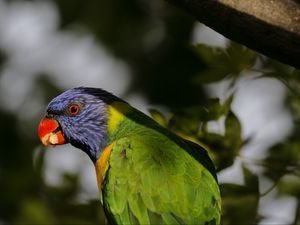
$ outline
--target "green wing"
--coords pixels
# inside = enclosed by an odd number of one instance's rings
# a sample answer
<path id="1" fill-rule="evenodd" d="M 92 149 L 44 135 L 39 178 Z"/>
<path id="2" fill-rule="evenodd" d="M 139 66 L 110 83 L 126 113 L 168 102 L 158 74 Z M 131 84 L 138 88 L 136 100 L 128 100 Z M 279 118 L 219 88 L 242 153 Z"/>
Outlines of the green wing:
<path id="1" fill-rule="evenodd" d="M 196 151 L 194 146 L 188 151 L 184 150 L 172 141 L 164 136 L 154 132 L 153 134 L 143 135 L 136 135 L 120 139 L 115 144 L 110 157 L 110 167 L 106 177 L 103 192 L 103 201 L 106 212 L 110 215 L 114 223 L 120 224 L 219 224 L 221 207 L 219 188 L 216 180 L 210 171 L 203 166 L 189 151 Z"/>

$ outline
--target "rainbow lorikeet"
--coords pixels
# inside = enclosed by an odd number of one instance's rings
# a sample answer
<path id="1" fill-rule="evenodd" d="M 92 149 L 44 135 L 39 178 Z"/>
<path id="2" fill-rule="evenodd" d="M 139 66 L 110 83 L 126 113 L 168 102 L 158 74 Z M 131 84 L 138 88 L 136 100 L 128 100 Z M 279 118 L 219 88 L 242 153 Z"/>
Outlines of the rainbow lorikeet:
<path id="1" fill-rule="evenodd" d="M 69 143 L 85 152 L 95 165 L 100 196 L 107 218 L 111 224 L 220 224 L 221 206 L 220 193 L 214 166 L 207 153 L 203 148 L 192 142 L 185 140 L 162 127 L 149 117 L 115 96 L 101 89 L 95 88 L 80 87 L 66 91 L 52 100 L 48 105 L 45 116 L 41 121 L 39 127 L 39 137 L 44 145 L 57 145 Z"/>

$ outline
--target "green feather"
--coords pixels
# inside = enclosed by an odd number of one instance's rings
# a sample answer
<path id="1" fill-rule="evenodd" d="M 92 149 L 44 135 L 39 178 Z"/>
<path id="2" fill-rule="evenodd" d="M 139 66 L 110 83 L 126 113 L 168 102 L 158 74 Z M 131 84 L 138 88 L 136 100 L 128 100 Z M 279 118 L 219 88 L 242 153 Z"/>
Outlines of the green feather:
<path id="1" fill-rule="evenodd" d="M 110 166 L 105 179 L 103 190 L 103 200 L 106 210 L 117 224 L 220 224 L 221 204 L 220 193 L 213 165 L 205 150 L 199 146 L 193 143 L 180 138 L 161 127 L 145 115 L 137 111 L 131 111 L 118 126 L 115 133 L 110 135 L 110 140 L 115 143 L 109 159 Z"/>

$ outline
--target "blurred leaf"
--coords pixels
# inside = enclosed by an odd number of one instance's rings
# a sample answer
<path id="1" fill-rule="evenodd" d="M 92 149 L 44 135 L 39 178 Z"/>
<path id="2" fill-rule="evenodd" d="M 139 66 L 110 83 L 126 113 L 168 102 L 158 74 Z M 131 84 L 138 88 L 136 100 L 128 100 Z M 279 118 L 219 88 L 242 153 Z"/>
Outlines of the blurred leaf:
<path id="1" fill-rule="evenodd" d="M 298 132 L 299 134 L 300 130 L 299 128 L 300 126 L 300 100 L 299 96 L 295 96 L 291 95 L 293 96 L 289 96 L 287 100 L 288 100 L 288 107 L 289 107 L 291 112 L 293 115 L 293 117 L 295 125 L 298 125 L 295 127 L 295 131 L 296 133 Z"/>
<path id="2" fill-rule="evenodd" d="M 297 96 L 300 96 L 300 71 L 297 69 L 290 66 L 271 59 L 269 59 L 264 62 L 264 67 L 265 71 L 264 72 L 264 76 L 269 77 L 273 77 L 279 79 L 282 83 L 286 85 L 293 94 Z"/>
<path id="3" fill-rule="evenodd" d="M 225 123 L 225 139 L 224 141 L 225 145 L 232 148 L 236 151 L 240 149 L 243 144 L 243 142 L 241 134 L 241 125 L 238 119 L 235 114 L 231 111 L 230 111 L 226 118 Z"/>
<path id="4" fill-rule="evenodd" d="M 197 45 L 196 46 L 196 51 L 201 59 L 203 60 L 206 66 L 206 68 L 199 73 L 197 77 L 194 78 L 194 82 L 202 84 L 214 82 L 219 81 L 223 79 L 230 74 L 230 69 L 228 66 L 229 58 L 224 49 L 216 47 L 211 47 L 203 44 L 199 44 Z"/>
<path id="5" fill-rule="evenodd" d="M 49 202 L 50 203 L 55 205 L 63 202 L 70 201 L 74 201 L 77 196 L 77 194 L 79 190 L 79 179 L 78 174 L 71 174 L 65 173 L 63 177 L 63 180 L 61 186 L 51 186 L 49 185 L 45 186 L 43 190 L 44 196 Z"/>
<path id="6" fill-rule="evenodd" d="M 300 212 L 300 201 L 299 197 L 300 189 L 300 185 L 299 180 L 300 172 L 299 168 L 300 168 L 299 160 L 300 156 L 300 141 L 299 137 L 300 133 L 300 104 L 299 97 L 294 90 L 292 95 L 287 98 L 286 107 L 290 109 L 290 111 L 293 116 L 294 124 L 293 131 L 286 140 L 271 147 L 268 151 L 268 155 L 264 161 L 265 167 L 264 174 L 275 182 L 279 195 L 287 195 L 294 196 L 297 200 L 296 216 L 293 224 L 297 224 L 300 222 L 299 218 Z M 279 66 L 278 70 L 285 70 L 289 73 L 290 68 L 280 64 L 276 66 Z"/>
<path id="7" fill-rule="evenodd" d="M 236 156 L 238 155 L 241 148 L 245 143 L 241 135 L 241 125 L 238 119 L 232 111 L 229 111 L 225 120 L 225 136 L 218 134 L 212 133 L 205 131 L 199 135 L 199 140 L 209 147 L 214 154 L 214 162 L 218 171 L 219 171 L 232 165 Z"/>
<path id="8" fill-rule="evenodd" d="M 206 68 L 202 71 L 199 74 L 194 80 L 196 82 L 201 84 L 214 82 L 219 81 L 229 76 L 237 76 L 243 71 L 250 69 L 254 64 L 256 60 L 257 54 L 253 51 L 241 45 L 234 42 L 230 42 L 227 48 L 213 47 L 202 44 L 195 45 L 196 51 L 200 57 L 206 65 Z"/>
<path id="9" fill-rule="evenodd" d="M 153 109 L 149 109 L 150 114 L 153 119 L 162 126 L 165 127 L 167 127 L 167 122 L 168 124 L 167 120 L 163 114 L 157 110 Z"/>
<path id="10" fill-rule="evenodd" d="M 220 47 L 214 47 L 203 44 L 198 44 L 194 47 L 196 47 L 196 51 L 203 61 L 204 63 L 209 64 L 216 61 L 216 59 L 223 59 L 227 60 L 227 56 L 225 52 L 225 49 Z"/>
<path id="11" fill-rule="evenodd" d="M 57 205 L 54 207 L 53 205 L 54 212 L 57 218 L 59 218 L 59 223 L 57 224 L 79 225 L 87 225 L 91 224 L 95 225 L 100 224 L 107 224 L 106 221 L 102 206 L 99 200 L 92 200 L 94 201 L 90 201 L 85 204 L 68 202 L 63 204 Z"/>
<path id="12" fill-rule="evenodd" d="M 284 175 L 281 179 L 277 186 L 277 191 L 278 189 L 279 194 L 287 195 L 300 196 L 300 181 L 299 176 L 298 176 L 291 174 L 287 174 L 289 175 Z"/>
<path id="13" fill-rule="evenodd" d="M 199 108 L 197 107 L 192 107 L 194 108 L 189 108 L 174 110 L 174 114 L 171 118 L 168 124 L 168 127 L 175 132 L 184 133 L 184 134 L 193 136 L 198 134 L 198 132 L 200 124 L 200 114 L 198 113 Z"/>
<path id="14" fill-rule="evenodd" d="M 255 62 L 257 57 L 257 53 L 254 51 L 246 47 L 235 42 L 231 41 L 228 46 L 227 49 L 227 53 L 229 57 L 230 63 L 228 66 L 230 66 L 233 74 L 238 74 L 242 72 L 242 71 L 249 70 L 253 66 Z"/>
<path id="15" fill-rule="evenodd" d="M 211 156 L 214 160 L 217 170 L 219 171 L 233 164 L 235 156 L 238 155 L 241 148 L 245 143 L 241 136 L 241 125 L 238 119 L 232 111 L 230 110 L 234 95 L 233 94 L 226 99 L 226 100 L 222 105 L 219 99 L 209 99 L 205 105 L 206 106 L 192 107 L 188 107 L 181 109 L 173 110 L 174 114 L 169 121 L 168 128 L 184 138 L 206 146 L 212 152 Z M 225 117 L 225 133 L 224 135 L 213 133 L 208 130 L 207 123 L 209 121 L 220 119 L 222 116 Z"/>
<path id="16" fill-rule="evenodd" d="M 32 199 L 26 199 L 21 205 L 21 210 L 20 215 L 16 218 L 15 223 L 18 224 L 30 224 L 34 225 L 47 224 L 56 224 L 55 219 L 53 215 L 50 211 L 48 207 L 49 206 L 46 206 L 44 202 Z"/>
<path id="17" fill-rule="evenodd" d="M 253 193 L 257 195 L 259 195 L 259 181 L 257 175 L 254 174 L 249 170 L 245 167 L 243 167 L 243 173 L 244 177 L 245 185 L 246 186 L 248 191 Z"/>
<path id="18" fill-rule="evenodd" d="M 231 105 L 234 98 L 234 93 L 232 93 L 225 101 L 222 105 L 222 115 L 227 115 L 228 113 L 231 109 Z"/>
<path id="19" fill-rule="evenodd" d="M 220 119 L 222 116 L 226 116 L 230 110 L 231 105 L 233 98 L 233 94 L 221 105 L 219 98 L 211 98 L 206 101 L 203 105 L 199 106 L 189 107 L 173 110 L 174 114 L 170 121 L 169 127 L 173 130 L 177 131 L 186 132 L 187 134 L 191 133 L 196 135 L 198 133 L 200 122 L 205 123 L 209 121 L 216 120 Z M 184 128 L 188 126 L 191 129 Z"/>
<path id="20" fill-rule="evenodd" d="M 225 225 L 230 224 L 228 225 L 235 224 L 257 224 L 259 219 L 258 212 L 259 193 L 258 192 L 258 180 L 257 176 L 253 174 L 247 169 L 243 167 L 245 181 L 245 185 L 229 184 L 222 184 L 220 185 L 222 196 L 222 201 L 223 217 L 222 223 Z"/>
<path id="21" fill-rule="evenodd" d="M 226 116 L 230 108 L 231 103 L 234 96 L 230 96 L 221 106 L 220 100 L 216 98 L 208 99 L 205 104 L 200 106 L 188 107 L 177 109 L 172 111 L 173 115 L 169 122 L 168 127 L 175 132 L 185 133 L 187 135 L 198 136 L 199 132 L 200 123 L 206 124 L 206 122 L 214 120 L 218 120 L 221 116 Z M 205 125 L 203 128 L 205 129 Z"/>
<path id="22" fill-rule="evenodd" d="M 268 154 L 268 155 L 265 160 L 265 163 L 270 166 L 268 166 L 265 171 L 265 175 L 273 180 L 277 180 L 287 173 L 290 172 L 291 168 L 295 168 L 299 165 L 300 147 L 300 142 L 298 141 L 286 141 L 286 142 L 278 144 L 269 149 Z"/>
<path id="23" fill-rule="evenodd" d="M 217 120 L 219 118 L 223 115 L 223 112 L 221 104 L 219 99 L 217 98 L 211 98 L 206 101 L 206 103 L 197 110 L 200 118 L 201 122 L 205 122 L 213 120 Z"/>

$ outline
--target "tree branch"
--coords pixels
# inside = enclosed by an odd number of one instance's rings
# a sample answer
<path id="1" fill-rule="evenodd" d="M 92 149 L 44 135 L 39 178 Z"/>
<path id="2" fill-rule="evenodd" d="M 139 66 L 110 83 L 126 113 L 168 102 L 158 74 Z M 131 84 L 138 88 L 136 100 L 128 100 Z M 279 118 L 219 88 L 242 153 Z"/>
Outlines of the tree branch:
<path id="1" fill-rule="evenodd" d="M 167 0 L 167 1 L 187 10 L 201 22 L 227 37 L 257 51 L 270 57 L 300 69 L 300 6 L 291 0 Z"/>

